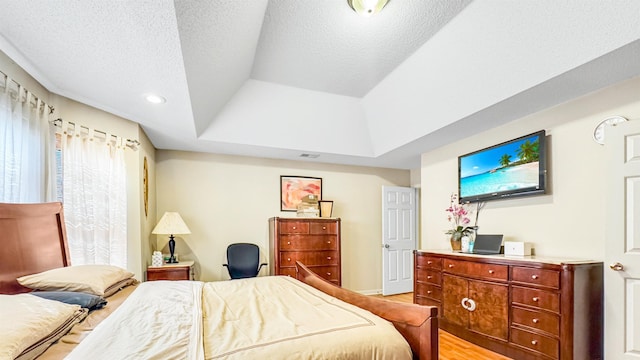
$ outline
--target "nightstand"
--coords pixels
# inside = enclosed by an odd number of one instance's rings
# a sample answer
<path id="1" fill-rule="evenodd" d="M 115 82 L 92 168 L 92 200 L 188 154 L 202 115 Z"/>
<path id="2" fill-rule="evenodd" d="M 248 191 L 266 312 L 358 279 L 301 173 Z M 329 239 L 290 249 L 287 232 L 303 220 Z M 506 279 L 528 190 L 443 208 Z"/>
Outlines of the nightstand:
<path id="1" fill-rule="evenodd" d="M 173 264 L 165 264 L 161 266 L 149 266 L 147 269 L 147 281 L 164 280 L 192 280 L 192 268 L 194 264 L 194 261 L 183 261 Z"/>

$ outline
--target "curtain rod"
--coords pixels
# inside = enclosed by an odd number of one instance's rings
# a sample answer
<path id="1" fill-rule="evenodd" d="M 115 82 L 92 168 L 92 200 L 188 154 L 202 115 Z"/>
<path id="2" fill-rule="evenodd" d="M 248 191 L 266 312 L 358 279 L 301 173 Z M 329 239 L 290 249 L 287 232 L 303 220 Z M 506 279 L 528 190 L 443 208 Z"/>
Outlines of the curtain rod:
<path id="1" fill-rule="evenodd" d="M 33 94 L 36 98 L 36 99 L 40 99 L 33 92 L 29 91 L 26 87 L 22 86 L 19 82 L 12 78 L 7 74 L 0 70 L 0 74 L 1 74 L 7 79 L 11 80 L 11 82 L 15 83 L 19 88 L 23 88 L 26 92 Z M 49 110 L 49 114 L 53 114 L 54 110 L 56 109 L 52 106 L 43 101 L 41 102 L 47 106 Z M 9 87 L 9 84 L 5 82 L 5 86 Z"/>
<path id="2" fill-rule="evenodd" d="M 138 151 L 138 146 L 140 146 L 140 142 L 138 140 L 132 139 L 126 139 L 126 144 L 124 145 L 134 150 Z M 55 126 L 62 128 L 63 120 L 59 118 L 54 120 L 51 123 Z M 90 130 L 90 128 L 86 126 L 82 125 L 78 125 L 72 122 L 66 122 L 69 124 L 75 127 L 77 126 L 88 131 Z M 94 129 L 93 131 L 96 132 L 103 134 L 106 138 L 107 134 L 106 132 L 99 130 Z M 111 137 L 118 138 L 118 136 L 111 134 L 109 134 Z"/>

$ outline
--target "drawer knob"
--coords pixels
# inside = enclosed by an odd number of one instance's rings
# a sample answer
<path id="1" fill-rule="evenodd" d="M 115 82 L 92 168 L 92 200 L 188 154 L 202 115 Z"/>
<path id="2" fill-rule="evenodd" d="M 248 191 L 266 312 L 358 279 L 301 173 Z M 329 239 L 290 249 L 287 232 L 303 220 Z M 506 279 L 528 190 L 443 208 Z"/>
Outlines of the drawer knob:
<path id="1" fill-rule="evenodd" d="M 539 323 L 539 319 L 535 318 L 531 320 L 533 321 L 532 322 L 535 324 Z"/>
<path id="2" fill-rule="evenodd" d="M 427 264 L 430 265 L 432 264 L 432 261 L 427 261 Z"/>
<path id="3" fill-rule="evenodd" d="M 531 344 L 535 346 L 536 344 L 537 346 L 538 341 L 537 340 L 533 340 L 532 339 Z"/>
<path id="4" fill-rule="evenodd" d="M 449 268 L 453 268 L 455 266 L 453 264 L 449 264 L 448 266 Z"/>
<path id="5" fill-rule="evenodd" d="M 432 294 L 432 292 L 433 291 L 429 290 L 428 289 L 427 294 Z"/>
<path id="6" fill-rule="evenodd" d="M 489 272 L 488 270 L 489 274 L 493 274 L 496 272 L 493 270 L 489 270 Z"/>
<path id="7" fill-rule="evenodd" d="M 288 240 L 287 245 L 291 245 L 291 242 L 289 241 Z"/>
<path id="8" fill-rule="evenodd" d="M 331 276 L 331 273 L 329 272 L 327 272 L 327 276 Z"/>
<path id="9" fill-rule="evenodd" d="M 324 226 L 321 228 L 324 230 L 326 230 L 326 227 Z"/>
<path id="10" fill-rule="evenodd" d="M 538 275 L 533 275 L 530 277 L 534 280 L 538 279 Z"/>
<path id="11" fill-rule="evenodd" d="M 427 279 L 432 279 L 432 277 L 433 276 L 429 275 L 428 274 Z"/>
<path id="12" fill-rule="evenodd" d="M 331 243 L 330 239 L 328 242 L 327 240 L 327 244 L 331 244 Z"/>
<path id="13" fill-rule="evenodd" d="M 331 260 L 333 258 L 329 256 L 328 255 L 327 260 Z"/>
<path id="14" fill-rule="evenodd" d="M 535 302 L 538 302 L 539 300 L 539 298 L 538 297 L 534 297 L 531 299 Z"/>
<path id="15" fill-rule="evenodd" d="M 287 261 L 291 261 L 291 259 L 289 258 L 287 258 Z"/>
<path id="16" fill-rule="evenodd" d="M 295 230 L 296 228 L 296 226 L 293 226 L 292 229 Z"/>

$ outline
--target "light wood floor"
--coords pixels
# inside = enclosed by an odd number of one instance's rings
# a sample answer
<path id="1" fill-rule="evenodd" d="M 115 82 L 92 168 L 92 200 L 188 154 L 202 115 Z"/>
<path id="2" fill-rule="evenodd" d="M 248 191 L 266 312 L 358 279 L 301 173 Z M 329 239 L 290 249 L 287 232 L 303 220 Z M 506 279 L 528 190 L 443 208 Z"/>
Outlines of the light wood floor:
<path id="1" fill-rule="evenodd" d="M 468 359 L 481 360 L 511 360 L 508 358 L 475 345 L 459 338 L 444 331 L 440 330 L 439 333 L 439 360 L 464 360 Z M 383 298 L 389 300 L 408 303 L 413 303 L 413 293 L 407 293 L 405 294 L 393 295 L 389 296 L 375 295 L 372 296 Z"/>

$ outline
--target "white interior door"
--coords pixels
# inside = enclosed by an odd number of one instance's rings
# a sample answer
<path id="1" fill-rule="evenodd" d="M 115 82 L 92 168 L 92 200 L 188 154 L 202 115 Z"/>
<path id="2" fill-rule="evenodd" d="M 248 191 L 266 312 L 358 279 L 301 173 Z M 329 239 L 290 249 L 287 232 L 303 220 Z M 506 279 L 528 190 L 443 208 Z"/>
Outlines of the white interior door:
<path id="1" fill-rule="evenodd" d="M 640 360 L 640 121 L 629 121 L 606 129 L 606 141 L 608 167 L 607 200 L 606 211 L 605 280 L 605 359 L 618 360 Z"/>
<path id="2" fill-rule="evenodd" d="M 405 187 L 391 187 L 383 186 L 382 193 L 383 214 L 382 237 L 383 279 L 382 291 L 383 295 L 389 295 L 409 292 L 413 291 L 413 252 L 417 245 L 417 216 L 416 189 Z"/>

